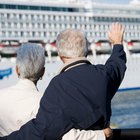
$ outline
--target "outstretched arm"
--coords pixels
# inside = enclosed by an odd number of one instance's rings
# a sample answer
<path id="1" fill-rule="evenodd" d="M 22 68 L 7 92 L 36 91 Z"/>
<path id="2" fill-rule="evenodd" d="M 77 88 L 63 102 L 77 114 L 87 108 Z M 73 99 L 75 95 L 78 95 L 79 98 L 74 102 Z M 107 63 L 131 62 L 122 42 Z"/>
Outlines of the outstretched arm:
<path id="1" fill-rule="evenodd" d="M 107 61 L 105 65 L 108 76 L 111 80 L 109 81 L 111 81 L 110 85 L 110 90 L 114 92 L 111 92 L 110 98 L 112 98 L 116 92 L 120 85 L 124 77 L 124 76 L 126 69 L 126 55 L 123 48 L 123 42 L 124 30 L 125 30 L 124 26 L 119 23 L 113 23 L 111 27 L 111 29 L 108 34 L 109 38 L 113 45 L 113 48 L 112 53 L 110 57 Z"/>

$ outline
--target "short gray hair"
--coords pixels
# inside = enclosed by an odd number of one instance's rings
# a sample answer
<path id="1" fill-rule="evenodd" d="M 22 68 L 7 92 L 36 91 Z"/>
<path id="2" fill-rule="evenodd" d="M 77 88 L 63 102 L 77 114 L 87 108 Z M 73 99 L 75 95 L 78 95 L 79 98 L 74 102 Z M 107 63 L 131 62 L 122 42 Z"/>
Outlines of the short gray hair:
<path id="1" fill-rule="evenodd" d="M 87 49 L 87 42 L 85 34 L 81 31 L 77 29 L 67 29 L 63 31 L 58 35 L 56 42 L 56 44 L 59 56 L 70 57 L 70 58 L 81 57 L 86 56 L 88 50 Z"/>
<path id="2" fill-rule="evenodd" d="M 40 73 L 43 68 L 44 68 L 45 64 L 45 52 L 44 48 L 34 43 L 23 43 L 17 52 L 17 56 L 16 63 L 19 69 L 20 73 L 20 78 L 26 78 L 34 82 L 35 81 L 39 80 L 39 79 L 41 75 L 40 74 L 42 73 Z"/>

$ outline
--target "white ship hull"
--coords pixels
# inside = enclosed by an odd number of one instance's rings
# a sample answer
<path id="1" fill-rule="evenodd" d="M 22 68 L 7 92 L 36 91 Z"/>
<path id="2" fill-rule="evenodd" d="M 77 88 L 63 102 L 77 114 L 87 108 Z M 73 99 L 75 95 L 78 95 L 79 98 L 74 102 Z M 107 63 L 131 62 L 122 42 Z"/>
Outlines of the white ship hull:
<path id="1" fill-rule="evenodd" d="M 127 68 L 126 73 L 121 85 L 120 86 L 119 90 L 125 90 L 140 89 L 140 75 L 139 77 L 140 69 L 140 54 L 134 54 L 130 56 L 127 61 Z M 49 58 L 46 58 L 46 71 L 44 76 L 43 79 L 38 82 L 38 89 L 42 92 L 44 92 L 45 88 L 46 88 L 50 81 L 54 76 L 58 74 L 60 67 L 61 69 L 62 63 L 57 57 L 56 57 L 49 60 Z M 4 69 L 9 68 L 11 67 L 13 70 L 13 74 L 8 77 L 4 77 L 4 79 L 2 80 L 0 80 L 0 89 L 6 87 L 10 86 L 16 83 L 18 80 L 17 76 L 15 72 L 15 58 L 10 58 L 12 59 L 2 59 L 1 63 L 0 64 L 0 69 Z M 89 59 L 92 63 L 97 64 L 104 64 L 107 59 L 110 56 L 108 55 L 100 55 L 95 58 L 91 56 Z"/>

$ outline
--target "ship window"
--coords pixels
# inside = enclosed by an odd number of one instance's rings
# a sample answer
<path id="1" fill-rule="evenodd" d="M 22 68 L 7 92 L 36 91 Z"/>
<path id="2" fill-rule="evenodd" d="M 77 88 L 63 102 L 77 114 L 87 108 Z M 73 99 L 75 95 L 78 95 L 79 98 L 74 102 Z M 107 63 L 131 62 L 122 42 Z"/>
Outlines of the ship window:
<path id="1" fill-rule="evenodd" d="M 16 19 L 17 17 L 17 15 L 15 14 L 13 14 L 13 18 Z"/>
<path id="2" fill-rule="evenodd" d="M 9 21 L 7 26 L 9 27 L 7 28 L 11 28 L 11 23 Z"/>
<path id="3" fill-rule="evenodd" d="M 22 19 L 22 15 L 20 13 L 19 15 L 19 19 Z"/>
<path id="4" fill-rule="evenodd" d="M 24 5 L 18 5 L 17 8 L 23 10 L 27 10 L 28 8 L 28 6 Z"/>
<path id="5" fill-rule="evenodd" d="M 10 14 L 8 12 L 7 17 L 8 18 L 10 18 Z"/>
<path id="6" fill-rule="evenodd" d="M 23 31 L 20 32 L 21 37 L 23 37 Z"/>
<path id="7" fill-rule="evenodd" d="M 5 27 L 5 23 L 3 21 L 1 24 L 2 28 Z"/>
<path id="8" fill-rule="evenodd" d="M 6 32 L 5 34 L 5 31 L 2 31 L 2 36 L 5 36 Z"/>
<path id="9" fill-rule="evenodd" d="M 7 5 L 6 3 L 5 8 L 8 9 L 16 9 L 16 5 Z"/>
<path id="10" fill-rule="evenodd" d="M 69 13 L 70 12 L 73 12 L 74 11 L 73 8 L 68 8 Z"/>
<path id="11" fill-rule="evenodd" d="M 35 32 L 32 32 L 32 36 L 35 37 Z"/>
<path id="12" fill-rule="evenodd" d="M 98 21 L 98 17 L 94 17 L 94 20 L 97 21 Z"/>
<path id="13" fill-rule="evenodd" d="M 46 26 L 45 22 L 44 24 L 43 22 L 43 28 L 47 27 Z"/>
<path id="14" fill-rule="evenodd" d="M 3 9 L 4 7 L 4 5 L 2 4 L 0 4 L 0 9 Z"/>
<path id="15" fill-rule="evenodd" d="M 48 7 L 44 7 L 44 6 L 39 9 L 43 10 L 49 10 Z"/>
<path id="16" fill-rule="evenodd" d="M 46 37 L 46 32 L 42 33 L 44 34 L 44 37 Z"/>
<path id="17" fill-rule="evenodd" d="M 38 6 L 29 6 L 29 9 L 32 10 L 40 10 L 40 7 Z"/>
<path id="18" fill-rule="evenodd" d="M 15 27 L 17 28 L 17 23 L 15 21 L 14 26 Z"/>

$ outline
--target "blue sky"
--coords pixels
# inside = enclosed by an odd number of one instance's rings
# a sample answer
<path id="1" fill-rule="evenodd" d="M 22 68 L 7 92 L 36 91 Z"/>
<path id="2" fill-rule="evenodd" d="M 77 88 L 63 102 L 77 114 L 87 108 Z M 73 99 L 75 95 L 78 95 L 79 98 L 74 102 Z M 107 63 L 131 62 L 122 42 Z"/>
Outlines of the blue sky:
<path id="1" fill-rule="evenodd" d="M 129 4 L 130 0 L 93 0 L 94 2 L 103 3 L 107 3 L 120 4 Z"/>

